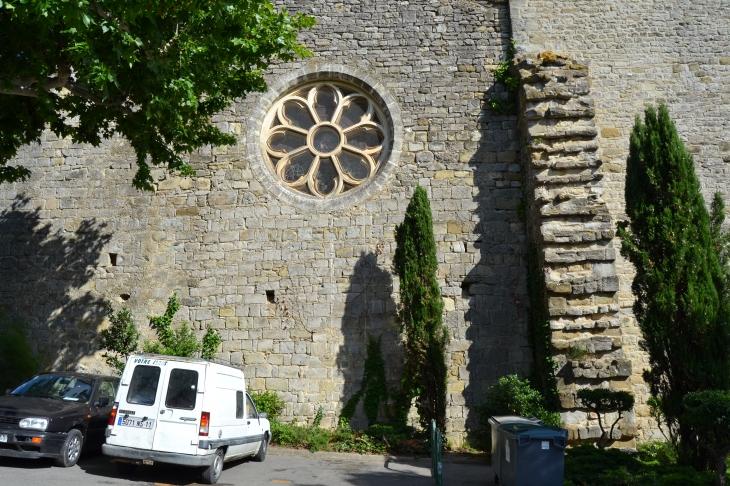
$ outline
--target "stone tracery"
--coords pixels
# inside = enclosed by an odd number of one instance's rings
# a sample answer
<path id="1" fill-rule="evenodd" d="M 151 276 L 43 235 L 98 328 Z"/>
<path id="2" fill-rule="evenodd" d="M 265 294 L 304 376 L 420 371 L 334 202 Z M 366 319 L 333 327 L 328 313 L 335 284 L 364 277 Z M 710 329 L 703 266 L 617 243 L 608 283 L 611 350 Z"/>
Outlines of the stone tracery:
<path id="1" fill-rule="evenodd" d="M 299 192 L 321 198 L 326 198 L 343 193 L 361 185 L 374 177 L 387 155 L 390 143 L 389 132 L 381 120 L 387 120 L 380 107 L 369 95 L 351 85 L 339 82 L 318 82 L 294 88 L 271 108 L 264 123 L 260 140 L 262 151 L 281 182 Z"/>

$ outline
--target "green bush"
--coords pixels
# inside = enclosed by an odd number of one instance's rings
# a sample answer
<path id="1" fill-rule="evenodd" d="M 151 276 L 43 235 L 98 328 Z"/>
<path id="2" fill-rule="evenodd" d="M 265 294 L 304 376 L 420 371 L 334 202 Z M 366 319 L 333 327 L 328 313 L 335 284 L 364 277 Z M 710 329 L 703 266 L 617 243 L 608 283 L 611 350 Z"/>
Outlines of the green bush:
<path id="1" fill-rule="evenodd" d="M 679 466 L 674 463 L 662 463 L 657 460 L 643 461 L 644 453 L 640 452 L 637 456 L 615 449 L 600 449 L 588 444 L 566 449 L 565 464 L 565 486 L 710 486 L 714 484 L 714 475 L 709 471 L 699 472 L 688 466 Z"/>
<path id="2" fill-rule="evenodd" d="M 6 389 L 16 387 L 40 371 L 40 364 L 27 340 L 26 328 L 23 322 L 9 317 L 0 309 L 0 394 L 4 394 Z"/>
<path id="3" fill-rule="evenodd" d="M 258 411 L 267 413 L 269 419 L 272 424 L 272 429 L 274 422 L 278 421 L 278 418 L 284 410 L 285 406 L 285 402 L 278 395 L 275 391 L 269 390 L 262 392 L 249 392 L 254 403 Z"/>
<path id="4" fill-rule="evenodd" d="M 476 406 L 481 428 L 489 429 L 488 419 L 492 416 L 499 415 L 517 415 L 527 417 L 535 417 L 552 426 L 561 427 L 562 423 L 559 413 L 551 411 L 546 408 L 545 400 L 541 393 L 530 386 L 529 380 L 520 380 L 517 375 L 510 375 L 500 378 L 497 383 L 489 387 L 485 403 Z"/>
<path id="5" fill-rule="evenodd" d="M 676 464 L 677 460 L 677 456 L 675 450 L 669 442 L 653 441 L 642 443 L 637 446 L 638 456 L 641 461 L 647 463 L 654 463 L 664 465 Z"/>
<path id="6" fill-rule="evenodd" d="M 182 357 L 195 357 L 199 355 L 204 359 L 214 359 L 216 351 L 221 342 L 221 338 L 218 332 L 208 326 L 202 340 L 197 339 L 192 329 L 184 323 L 177 329 L 172 329 L 172 323 L 175 313 L 180 309 L 180 303 L 175 292 L 168 302 L 165 312 L 162 316 L 148 316 L 150 323 L 150 327 L 156 330 L 158 337 L 158 341 L 146 341 L 143 345 L 143 352 L 148 353 Z M 138 351 L 138 342 L 140 335 L 134 324 L 130 311 L 125 307 L 115 312 L 111 304 L 108 304 L 107 314 L 110 324 L 109 328 L 101 331 L 99 339 L 100 349 L 106 351 L 103 355 L 107 363 L 120 374 L 124 368 L 128 356 Z"/>

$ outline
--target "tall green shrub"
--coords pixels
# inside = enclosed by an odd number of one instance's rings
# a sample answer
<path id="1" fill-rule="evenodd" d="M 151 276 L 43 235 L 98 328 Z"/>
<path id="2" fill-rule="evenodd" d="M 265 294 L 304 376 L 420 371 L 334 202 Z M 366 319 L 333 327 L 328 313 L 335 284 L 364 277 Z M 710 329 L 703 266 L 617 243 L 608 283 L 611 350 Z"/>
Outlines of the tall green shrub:
<path id="1" fill-rule="evenodd" d="M 40 371 L 40 364 L 27 339 L 26 328 L 22 321 L 9 317 L 4 311 L 0 310 L 0 394 L 4 394 L 5 389 L 14 388 Z"/>
<path id="2" fill-rule="evenodd" d="M 653 396 L 660 398 L 663 415 L 671 426 L 678 426 L 680 443 L 684 452 L 689 452 L 691 430 L 684 420 L 682 399 L 689 392 L 706 389 L 727 390 L 730 386 L 730 368 L 728 348 L 730 344 L 730 300 L 728 296 L 728 269 L 721 263 L 726 260 L 726 240 L 719 229 L 724 219 L 722 200 L 716 197 L 710 214 L 706 208 L 694 170 L 693 159 L 681 140 L 665 106 L 661 105 L 658 111 L 651 107 L 646 108 L 644 124 L 638 116 L 631 135 L 625 190 L 626 210 L 631 222 L 619 224 L 618 233 L 622 240 L 622 253 L 637 268 L 632 287 L 636 299 L 633 308 L 642 333 L 641 347 L 648 353 L 650 368 L 643 374 Z M 695 467 L 703 467 L 695 449 L 692 454 Z"/>
<path id="3" fill-rule="evenodd" d="M 149 316 L 150 325 L 157 333 L 158 341 L 146 341 L 143 345 L 144 352 L 171 356 L 186 357 L 201 357 L 205 359 L 213 359 L 216 351 L 221 342 L 220 335 L 208 325 L 203 340 L 198 340 L 191 329 L 184 323 L 176 329 L 172 328 L 172 323 L 175 313 L 181 308 L 176 293 L 169 299 L 165 312 L 162 316 Z M 140 334 L 133 323 L 130 311 L 125 307 L 116 313 L 110 304 L 108 310 L 108 317 L 110 321 L 110 327 L 102 331 L 99 340 L 100 348 L 105 351 L 103 355 L 107 363 L 120 373 L 124 368 L 127 356 L 137 351 Z"/>
<path id="4" fill-rule="evenodd" d="M 397 245 L 394 257 L 394 268 L 400 279 L 400 290 L 401 304 L 398 314 L 399 328 L 404 337 L 405 362 L 402 380 L 408 399 L 415 397 L 421 425 L 427 427 L 433 418 L 441 430 L 445 429 L 446 383 L 447 370 L 445 362 L 445 351 L 449 338 L 442 319 L 443 302 L 436 277 L 438 268 L 431 210 L 426 191 L 418 185 L 407 208 L 403 223 L 395 228 L 395 237 Z"/>

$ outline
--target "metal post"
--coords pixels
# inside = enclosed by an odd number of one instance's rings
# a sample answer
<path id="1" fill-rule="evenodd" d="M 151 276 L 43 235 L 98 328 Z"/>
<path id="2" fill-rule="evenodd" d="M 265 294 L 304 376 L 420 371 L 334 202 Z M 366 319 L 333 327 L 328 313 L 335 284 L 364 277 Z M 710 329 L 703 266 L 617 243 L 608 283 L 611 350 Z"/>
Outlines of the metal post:
<path id="1" fill-rule="evenodd" d="M 436 486 L 442 486 L 442 456 L 443 452 L 442 443 L 442 438 L 441 433 L 436 426 L 435 420 L 432 419 L 431 423 L 430 438 L 431 459 L 432 463 L 431 468 L 431 475 L 436 479 Z"/>

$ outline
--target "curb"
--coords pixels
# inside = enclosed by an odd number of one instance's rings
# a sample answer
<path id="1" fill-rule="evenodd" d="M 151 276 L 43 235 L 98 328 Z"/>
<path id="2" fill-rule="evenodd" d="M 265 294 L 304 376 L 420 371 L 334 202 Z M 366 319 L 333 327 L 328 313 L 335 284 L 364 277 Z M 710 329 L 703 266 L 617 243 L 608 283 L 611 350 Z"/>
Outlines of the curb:
<path id="1" fill-rule="evenodd" d="M 342 460 L 354 462 L 373 463 L 381 462 L 382 463 L 392 462 L 399 463 L 417 463 L 430 464 L 430 457 L 418 457 L 385 455 L 365 454 L 321 451 L 313 452 L 302 449 L 293 449 L 275 446 L 269 446 L 268 454 L 275 456 L 294 457 L 322 460 Z M 453 454 L 445 453 L 443 457 L 443 463 L 482 464 L 486 466 L 490 464 L 485 455 L 479 455 L 475 457 L 465 457 L 460 454 Z"/>

